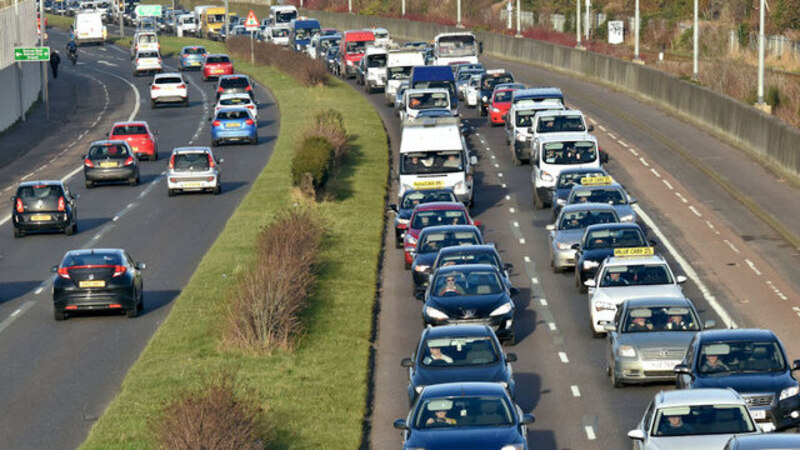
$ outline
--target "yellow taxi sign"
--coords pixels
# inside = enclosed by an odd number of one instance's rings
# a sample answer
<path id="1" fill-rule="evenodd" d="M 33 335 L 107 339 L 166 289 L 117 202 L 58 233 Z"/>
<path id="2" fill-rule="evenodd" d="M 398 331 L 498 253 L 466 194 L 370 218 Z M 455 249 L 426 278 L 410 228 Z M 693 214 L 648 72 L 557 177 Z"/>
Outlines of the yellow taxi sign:
<path id="1" fill-rule="evenodd" d="M 654 251 L 653 247 L 633 247 L 631 248 L 618 248 L 614 249 L 614 257 L 629 257 L 650 256 L 654 256 Z"/>
<path id="2" fill-rule="evenodd" d="M 414 189 L 427 189 L 444 188 L 444 181 L 440 180 L 429 180 L 427 181 L 415 181 L 413 184 Z"/>
<path id="3" fill-rule="evenodd" d="M 585 186 L 600 185 L 611 185 L 614 181 L 611 176 L 595 176 L 593 177 L 585 177 L 580 179 L 580 184 Z"/>

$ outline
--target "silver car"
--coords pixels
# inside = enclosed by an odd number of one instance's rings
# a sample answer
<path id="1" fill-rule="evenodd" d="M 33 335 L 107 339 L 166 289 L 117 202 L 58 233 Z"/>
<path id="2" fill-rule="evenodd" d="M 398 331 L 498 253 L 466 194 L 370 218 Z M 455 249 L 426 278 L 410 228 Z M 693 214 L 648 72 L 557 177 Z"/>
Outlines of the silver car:
<path id="1" fill-rule="evenodd" d="M 589 185 L 578 184 L 573 186 L 567 199 L 566 204 L 588 203 L 605 203 L 613 206 L 617 213 L 621 222 L 636 222 L 636 214 L 632 207 L 637 201 L 637 199 L 629 196 L 625 189 L 618 183 L 614 182 L 609 184 Z"/>
<path id="2" fill-rule="evenodd" d="M 749 412 L 743 398 L 732 389 L 709 388 L 661 392 L 655 395 L 639 424 L 636 428 L 628 432 L 628 436 L 633 442 L 633 448 L 643 450 L 709 450 L 725 448 L 726 444 L 734 435 L 755 434 L 760 433 Z"/>
<path id="3" fill-rule="evenodd" d="M 620 305 L 613 323 L 605 325 L 609 335 L 606 357 L 607 362 L 606 369 L 612 385 L 616 388 L 622 387 L 628 383 L 637 383 L 655 381 L 675 381 L 674 367 L 682 362 L 692 337 L 703 328 L 711 328 L 716 324 L 711 320 L 701 325 L 697 311 L 691 301 L 683 296 L 672 298 L 644 298 L 627 300 Z"/>
<path id="4" fill-rule="evenodd" d="M 659 255 L 629 257 L 617 256 L 607 258 L 598 269 L 596 278 L 587 280 L 583 283 L 588 287 L 588 303 L 591 322 L 591 329 L 593 336 L 598 337 L 605 333 L 607 324 L 613 323 L 619 305 L 625 300 L 650 297 L 665 298 L 685 297 L 680 285 L 688 279 L 684 276 L 675 276 L 665 259 Z M 616 249 L 615 254 L 625 251 L 633 251 L 638 249 Z"/>
<path id="5" fill-rule="evenodd" d="M 619 218 L 613 206 L 607 204 L 591 203 L 584 203 L 580 204 L 570 205 L 563 208 L 555 223 L 545 227 L 549 232 L 551 268 L 557 273 L 566 269 L 574 267 L 576 263 L 576 251 L 586 228 L 591 225 L 605 223 L 619 223 Z"/>
<path id="6" fill-rule="evenodd" d="M 480 82 L 483 74 L 476 74 L 471 76 L 464 89 L 464 94 L 465 100 L 467 107 L 473 108 L 477 107 L 480 100 L 479 98 L 480 90 Z"/>
<path id="7" fill-rule="evenodd" d="M 162 58 L 158 51 L 146 50 L 141 50 L 137 52 L 135 57 L 132 62 L 132 72 L 134 77 L 138 77 L 143 72 L 163 73 L 163 69 Z"/>
<path id="8" fill-rule="evenodd" d="M 214 156 L 211 149 L 207 147 L 180 147 L 173 150 L 170 160 L 167 174 L 168 196 L 173 196 L 179 192 L 202 191 L 210 191 L 216 195 L 221 192 L 220 172 L 216 166 L 224 161 L 221 159 L 217 160 Z"/>

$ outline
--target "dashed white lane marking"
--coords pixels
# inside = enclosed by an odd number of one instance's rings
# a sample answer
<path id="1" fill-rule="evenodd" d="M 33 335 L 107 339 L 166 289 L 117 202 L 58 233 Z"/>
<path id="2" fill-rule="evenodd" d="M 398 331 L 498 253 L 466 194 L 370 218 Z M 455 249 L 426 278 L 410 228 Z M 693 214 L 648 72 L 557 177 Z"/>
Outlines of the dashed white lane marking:
<path id="1" fill-rule="evenodd" d="M 745 259 L 746 264 L 750 267 L 751 270 L 759 276 L 763 275 L 762 274 L 762 273 L 751 260 L 747 259 Z"/>
<path id="2" fill-rule="evenodd" d="M 525 256 L 524 259 L 525 262 L 527 263 L 531 262 L 531 260 L 529 256 Z M 514 222 L 515 226 L 518 226 L 518 222 Z"/>
<path id="3" fill-rule="evenodd" d="M 581 397 L 579 387 L 576 385 L 571 385 L 571 391 L 573 396 L 576 397 Z"/>
<path id="4" fill-rule="evenodd" d="M 566 364 L 569 363 L 569 360 L 567 356 L 566 352 L 558 352 L 559 357 L 562 362 Z"/>
<path id="5" fill-rule="evenodd" d="M 501 171 L 499 174 L 498 172 L 498 177 L 503 177 L 503 173 Z"/>
<path id="6" fill-rule="evenodd" d="M 553 322 L 549 322 L 548 325 L 551 331 L 556 331 L 557 329 L 556 324 Z"/>
<path id="7" fill-rule="evenodd" d="M 507 189 L 507 186 L 504 182 L 502 185 L 501 183 L 501 187 L 505 189 L 506 187 Z"/>
<path id="8" fill-rule="evenodd" d="M 696 216 L 701 217 L 702 217 L 701 213 L 693 206 L 689 206 L 688 209 L 690 209 Z"/>
<path id="9" fill-rule="evenodd" d="M 603 125 L 599 125 L 598 128 L 604 132 L 607 132 L 607 130 Z"/>
<path id="10" fill-rule="evenodd" d="M 800 307 L 794 307 L 792 308 L 799 318 L 800 316 Z"/>
<path id="11" fill-rule="evenodd" d="M 523 245 L 524 245 L 526 241 L 525 240 L 524 238 L 520 238 L 519 241 L 520 244 Z"/>
<path id="12" fill-rule="evenodd" d="M 629 145 L 623 141 L 621 140 L 617 140 L 618 143 L 622 146 L 626 148 L 629 148 Z"/>
<path id="13" fill-rule="evenodd" d="M 112 67 L 116 67 L 119 65 L 103 60 L 98 60 L 97 62 L 100 64 Z"/>
<path id="14" fill-rule="evenodd" d="M 39 295 L 45 289 L 43 288 L 45 287 L 41 286 L 35 290 L 34 293 L 35 295 Z"/>
<path id="15" fill-rule="evenodd" d="M 546 299 L 542 298 L 541 300 L 540 298 L 540 302 L 542 306 L 548 306 L 548 303 Z"/>
<path id="16" fill-rule="evenodd" d="M 588 440 L 596 440 L 596 435 L 593 427 L 588 425 L 584 427 L 584 429 Z"/>
<path id="17" fill-rule="evenodd" d="M 499 168 L 501 166 L 499 164 L 495 163 L 494 166 L 495 168 Z"/>
<path id="18" fill-rule="evenodd" d="M 636 203 L 633 207 L 639 217 L 641 217 L 647 226 L 651 228 L 656 235 L 675 259 L 687 276 L 692 279 L 709 304 L 719 316 L 727 328 L 737 328 L 737 324 L 733 320 L 729 314 L 715 298 L 693 268 L 676 249 L 657 225 Z"/>
<path id="19" fill-rule="evenodd" d="M 533 284 L 539 284 L 539 282 L 538 278 L 535 277 L 531 278 L 532 285 Z"/>
<path id="20" fill-rule="evenodd" d="M 608 137 L 612 139 L 613 140 L 617 140 L 616 136 L 613 134 L 609 132 L 608 134 L 607 132 Z"/>
<path id="21" fill-rule="evenodd" d="M 727 244 L 731 250 L 738 254 L 740 254 L 741 253 L 739 249 L 732 243 L 728 240 L 726 238 L 723 242 Z"/>
<path id="22" fill-rule="evenodd" d="M 16 310 L 13 312 L 16 314 L 12 314 L 1 322 L 0 323 L 0 333 L 11 324 L 15 320 L 23 315 L 26 311 L 32 307 L 36 303 L 33 301 L 27 301 Z"/>
<path id="23" fill-rule="evenodd" d="M 634 155 L 634 156 L 638 156 L 640 154 L 633 148 L 629 148 L 630 153 Z"/>
<path id="24" fill-rule="evenodd" d="M 646 167 L 648 167 L 650 166 L 648 162 L 643 158 L 645 157 L 640 157 L 639 159 L 642 164 Z"/>
<path id="25" fill-rule="evenodd" d="M 513 223 L 514 228 L 515 227 L 520 227 L 519 222 L 515 221 Z M 526 258 L 526 261 L 530 260 L 529 259 L 528 257 L 524 257 Z"/>
<path id="26" fill-rule="evenodd" d="M 507 200 L 511 200 L 511 199 L 510 195 L 506 195 L 505 198 Z"/>
<path id="27" fill-rule="evenodd" d="M 12 317 L 14 317 L 20 314 L 21 313 L 21 309 L 18 308 L 13 312 L 9 315 Z"/>
<path id="28" fill-rule="evenodd" d="M 706 224 L 716 235 L 720 235 L 720 233 L 710 221 L 706 220 Z"/>
<path id="29" fill-rule="evenodd" d="M 767 280 L 766 282 L 777 296 L 783 300 L 785 301 L 789 298 L 781 292 L 774 284 L 771 280 Z"/>
<path id="30" fill-rule="evenodd" d="M 597 125 L 597 122 L 592 118 L 588 118 L 588 119 L 593 125 Z"/>
<path id="31" fill-rule="evenodd" d="M 658 178 L 662 178 L 661 177 L 660 173 L 653 168 L 650 169 L 650 170 L 652 174 Z"/>
<path id="32" fill-rule="evenodd" d="M 675 193 L 675 194 L 684 204 L 688 203 L 688 201 L 683 195 L 678 192 Z"/>
<path id="33" fill-rule="evenodd" d="M 513 214 L 514 213 L 516 212 L 515 208 L 511 207 L 509 208 L 509 212 Z"/>
<path id="34" fill-rule="evenodd" d="M 496 156 L 494 155 L 490 155 L 490 158 L 494 160 L 495 158 L 496 160 Z"/>

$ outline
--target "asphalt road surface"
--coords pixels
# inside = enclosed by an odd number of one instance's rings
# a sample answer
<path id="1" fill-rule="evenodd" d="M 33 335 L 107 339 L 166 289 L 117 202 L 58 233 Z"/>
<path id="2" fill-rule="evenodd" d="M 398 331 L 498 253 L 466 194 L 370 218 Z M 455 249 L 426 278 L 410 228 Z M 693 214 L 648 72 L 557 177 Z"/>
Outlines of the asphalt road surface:
<path id="1" fill-rule="evenodd" d="M 84 440 L 91 426 L 117 392 L 124 376 L 164 317 L 199 262 L 270 157 L 278 131 L 278 110 L 269 92 L 257 87 L 260 117 L 258 145 L 234 145 L 215 148 L 216 157 L 226 160 L 220 166 L 223 191 L 220 195 L 192 194 L 168 198 L 164 176 L 171 150 L 178 146 L 210 144 L 209 118 L 214 106 L 213 82 L 204 83 L 197 72 L 188 72 L 190 107 L 164 106 L 152 111 L 149 106 L 148 76 L 132 78 L 129 51 L 112 45 L 80 47 L 78 66 L 72 66 L 62 50 L 60 77 L 50 84 L 53 112 L 51 122 L 32 119 L 0 138 L 0 191 L 7 200 L 20 180 L 63 179 L 78 195 L 78 232 L 74 235 L 30 235 L 14 240 L 9 220 L 10 202 L 0 216 L 0 378 L 0 447 L 20 449 L 75 448 Z M 63 323 L 53 321 L 50 266 L 58 264 L 67 250 L 91 247 L 123 247 L 138 261 L 147 263 L 144 279 L 144 311 L 137 319 L 126 319 L 124 315 L 99 315 L 71 318 Z M 92 141 L 102 139 L 116 120 L 146 120 L 158 134 L 159 161 L 140 163 L 141 183 L 137 186 L 103 185 L 87 191 L 84 186 L 81 157 Z M 64 49 L 65 35 L 51 29 L 51 47 Z M 175 60 L 165 59 L 166 70 L 177 70 Z"/>

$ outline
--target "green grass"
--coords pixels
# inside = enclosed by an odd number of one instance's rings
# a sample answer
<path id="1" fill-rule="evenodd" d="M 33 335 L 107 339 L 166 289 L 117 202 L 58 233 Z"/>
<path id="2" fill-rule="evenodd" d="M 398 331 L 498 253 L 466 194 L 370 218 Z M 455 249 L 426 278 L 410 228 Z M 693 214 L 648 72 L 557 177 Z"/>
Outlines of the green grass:
<path id="1" fill-rule="evenodd" d="M 161 407 L 188 387 L 196 386 L 202 373 L 232 366 L 243 380 L 260 395 L 267 421 L 275 426 L 273 448 L 312 449 L 353 449 L 359 446 L 365 408 L 369 339 L 383 224 L 383 204 L 388 171 L 388 143 L 380 119 L 368 102 L 345 84 L 335 80 L 327 87 L 304 88 L 288 77 L 268 67 L 256 67 L 237 61 L 237 70 L 249 73 L 271 90 L 279 103 L 281 126 L 274 153 L 174 304 L 164 324 L 159 328 L 123 381 L 121 391 L 92 429 L 83 447 L 89 449 L 128 448 L 152 448 L 158 446 L 148 422 L 158 420 Z M 290 168 L 294 143 L 302 136 L 303 126 L 318 110 L 334 108 L 342 112 L 353 143 L 348 165 L 331 184 L 334 199 L 319 203 L 317 208 L 326 220 L 328 231 L 321 251 L 317 286 L 305 318 L 306 331 L 295 350 L 261 357 L 222 352 L 219 343 L 226 300 L 237 278 L 254 259 L 252 245 L 255 235 L 280 209 L 292 206 Z M 161 37 L 162 48 L 170 52 L 193 40 Z M 211 49 L 217 44 L 201 41 Z"/>
<path id="2" fill-rule="evenodd" d="M 68 30 L 70 26 L 72 26 L 74 22 L 74 17 L 57 15 L 49 13 L 46 13 L 46 16 L 48 27 L 53 27 L 61 29 Z"/>

